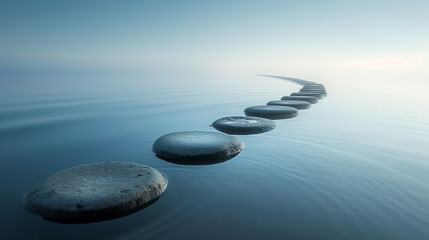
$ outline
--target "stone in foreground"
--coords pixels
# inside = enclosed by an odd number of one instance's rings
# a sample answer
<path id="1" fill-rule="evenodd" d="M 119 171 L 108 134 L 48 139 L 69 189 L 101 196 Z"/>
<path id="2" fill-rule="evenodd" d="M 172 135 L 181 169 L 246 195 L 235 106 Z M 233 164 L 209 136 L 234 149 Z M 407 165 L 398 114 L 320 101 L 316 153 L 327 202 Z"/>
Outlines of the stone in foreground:
<path id="1" fill-rule="evenodd" d="M 219 119 L 212 123 L 212 126 L 219 131 L 230 134 L 243 135 L 257 134 L 270 131 L 274 129 L 277 124 L 273 121 L 265 118 L 246 116 L 230 116 L 232 117 L 227 117 Z"/>
<path id="2" fill-rule="evenodd" d="M 319 99 L 323 99 L 323 97 L 324 97 L 322 93 L 318 93 L 304 92 L 300 92 L 296 93 L 293 93 L 289 96 L 308 96 L 317 97 Z"/>
<path id="3" fill-rule="evenodd" d="M 289 100 L 277 100 L 275 101 L 271 101 L 267 103 L 267 105 L 271 105 L 286 106 L 293 107 L 297 109 L 307 109 L 311 107 L 311 103 L 307 102 L 307 101 Z"/>
<path id="4" fill-rule="evenodd" d="M 298 111 L 296 108 L 285 106 L 263 105 L 265 106 L 255 106 L 246 108 L 244 112 L 246 116 L 253 116 L 266 118 L 274 120 L 277 119 L 286 119 L 295 117 L 298 115 Z"/>
<path id="5" fill-rule="evenodd" d="M 31 189 L 26 193 L 23 199 L 23 203 L 26 209 L 49 220 L 65 223 L 82 223 L 107 220 L 127 215 L 137 211 L 149 205 L 157 200 L 166 189 L 168 181 L 165 175 L 158 171 L 150 167 L 136 163 L 122 162 L 101 162 L 73 167 L 56 173 Z"/>
<path id="6" fill-rule="evenodd" d="M 164 135 L 156 140 L 153 145 L 153 152 L 160 158 L 167 161 L 180 164 L 193 165 L 212 164 L 222 162 L 231 159 L 240 153 L 240 151 L 245 147 L 239 138 L 222 133 L 203 131 L 186 131 L 182 132 L 177 132 Z"/>
<path id="7" fill-rule="evenodd" d="M 306 101 L 312 104 L 314 104 L 318 102 L 318 98 L 317 97 L 307 96 L 285 96 L 280 99 L 282 100 L 293 100 Z"/>

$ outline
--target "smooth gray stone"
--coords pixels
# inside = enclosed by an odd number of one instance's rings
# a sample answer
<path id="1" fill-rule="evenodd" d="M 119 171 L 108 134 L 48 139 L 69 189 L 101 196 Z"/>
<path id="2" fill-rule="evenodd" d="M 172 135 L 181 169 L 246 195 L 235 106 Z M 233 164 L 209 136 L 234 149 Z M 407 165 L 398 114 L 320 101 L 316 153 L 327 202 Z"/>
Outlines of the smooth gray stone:
<path id="1" fill-rule="evenodd" d="M 326 91 L 326 89 L 324 88 L 310 87 L 303 87 L 300 89 L 304 91 L 305 90 L 309 90 L 322 91 Z"/>
<path id="2" fill-rule="evenodd" d="M 309 87 L 305 86 L 300 89 L 305 90 L 319 90 L 326 91 L 326 88 L 322 87 Z"/>
<path id="3" fill-rule="evenodd" d="M 322 99 L 324 98 L 324 94 L 326 93 L 322 92 L 308 91 L 300 91 L 297 93 L 304 94 L 318 94 L 318 95 L 314 97 L 319 97 L 317 98 Z"/>
<path id="4" fill-rule="evenodd" d="M 324 85 L 322 84 L 317 84 L 313 83 L 315 84 L 304 84 L 303 87 L 317 87 L 324 88 Z"/>
<path id="5" fill-rule="evenodd" d="M 318 93 L 323 94 L 324 98 L 325 97 L 327 96 L 327 92 L 322 90 L 300 90 L 299 93 Z"/>
<path id="6" fill-rule="evenodd" d="M 284 106 L 265 105 L 263 106 L 255 106 L 246 108 L 244 112 L 246 116 L 253 116 L 266 118 L 274 120 L 277 119 L 283 119 L 292 118 L 297 116 L 299 112 L 296 108 Z"/>
<path id="7" fill-rule="evenodd" d="M 299 91 L 304 92 L 326 92 L 326 89 L 321 89 L 307 88 L 301 88 L 301 90 Z"/>
<path id="8" fill-rule="evenodd" d="M 311 103 L 307 102 L 307 101 L 289 100 L 278 100 L 274 101 L 271 101 L 266 104 L 269 105 L 273 105 L 286 106 L 293 107 L 297 109 L 307 109 L 311 107 Z"/>
<path id="9" fill-rule="evenodd" d="M 325 91 L 327 90 L 323 87 L 303 87 L 300 89 L 305 90 L 320 90 Z"/>
<path id="10" fill-rule="evenodd" d="M 314 104 L 318 102 L 318 98 L 317 97 L 307 96 L 284 96 L 280 99 L 283 100 L 293 100 L 306 101 L 312 104 Z"/>
<path id="11" fill-rule="evenodd" d="M 323 94 L 319 93 L 303 92 L 299 92 L 297 93 L 293 93 L 289 96 L 310 96 L 317 97 L 319 99 L 323 99 L 324 95 L 323 97 Z"/>
<path id="12" fill-rule="evenodd" d="M 24 195 L 23 202 L 25 208 L 31 212 L 53 221 L 67 223 L 80 223 L 106 220 L 124 216 L 137 211 L 149 205 L 159 198 L 166 188 L 168 183 L 166 176 L 160 172 L 150 167 L 136 163 L 122 162 L 99 162 L 70 168 L 56 173 L 31 189 Z"/>
<path id="13" fill-rule="evenodd" d="M 273 121 L 265 118 L 246 116 L 232 116 L 230 117 L 225 117 L 217 120 L 212 123 L 212 126 L 219 131 L 230 134 L 243 135 L 256 134 L 270 131 L 274 129 L 277 124 Z"/>
<path id="14" fill-rule="evenodd" d="M 185 131 L 183 132 L 177 132 L 164 135 L 156 140 L 153 145 L 153 151 L 158 157 L 164 160 L 175 163 L 192 165 L 211 164 L 222 162 L 232 158 L 239 154 L 244 147 L 244 146 L 240 139 L 236 137 L 222 133 L 217 132 L 197 131 Z"/>

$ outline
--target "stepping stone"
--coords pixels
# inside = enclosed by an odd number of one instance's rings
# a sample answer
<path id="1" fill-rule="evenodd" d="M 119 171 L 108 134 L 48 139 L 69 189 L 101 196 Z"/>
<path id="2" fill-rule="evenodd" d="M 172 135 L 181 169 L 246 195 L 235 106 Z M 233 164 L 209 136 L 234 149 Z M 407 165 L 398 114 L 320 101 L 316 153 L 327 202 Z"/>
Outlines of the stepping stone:
<path id="1" fill-rule="evenodd" d="M 327 90 L 323 87 L 306 86 L 305 86 L 300 89 L 302 90 L 320 90 L 325 91 Z"/>
<path id="2" fill-rule="evenodd" d="M 327 93 L 327 91 L 322 89 L 300 89 L 300 92 L 318 92 Z"/>
<path id="3" fill-rule="evenodd" d="M 300 91 L 297 93 L 308 94 L 316 94 L 320 95 L 315 97 L 321 97 L 321 99 L 323 99 L 326 92 L 316 91 L 308 91 L 304 90 L 306 91 Z"/>
<path id="4" fill-rule="evenodd" d="M 318 98 L 317 97 L 307 96 L 284 96 L 280 99 L 283 100 L 293 100 L 306 101 L 312 104 L 314 104 L 318 102 Z"/>
<path id="5" fill-rule="evenodd" d="M 246 116 L 233 116 L 231 117 L 227 117 L 219 119 L 212 123 L 212 126 L 219 131 L 230 134 L 243 135 L 256 134 L 270 131 L 274 129 L 277 124 L 273 121 L 265 118 Z"/>
<path id="6" fill-rule="evenodd" d="M 157 200 L 166 189 L 168 181 L 165 175 L 158 171 L 150 167 L 136 163 L 122 162 L 101 162 L 90 164 L 77 166 L 56 173 L 49 177 L 45 180 L 28 191 L 23 198 L 23 203 L 26 209 L 49 220 L 65 223 L 82 223 L 107 220 L 127 215 L 146 207 Z"/>
<path id="7" fill-rule="evenodd" d="M 303 85 L 303 88 L 324 88 L 324 85 L 322 84 L 307 84 Z"/>
<path id="8" fill-rule="evenodd" d="M 296 108 L 285 106 L 263 105 L 265 106 L 255 106 L 246 108 L 244 112 L 246 116 L 253 116 L 266 118 L 274 120 L 277 119 L 286 119 L 295 117 L 298 115 L 298 111 Z"/>
<path id="9" fill-rule="evenodd" d="M 273 105 L 286 106 L 293 107 L 297 109 L 307 109 L 311 107 L 311 103 L 307 102 L 307 101 L 289 100 L 278 100 L 274 101 L 271 101 L 266 104 L 269 105 Z"/>
<path id="10" fill-rule="evenodd" d="M 323 95 L 322 93 L 318 93 L 304 92 L 299 92 L 297 93 L 293 93 L 289 96 L 310 96 L 317 97 L 319 99 L 323 99 Z"/>
<path id="11" fill-rule="evenodd" d="M 300 89 L 305 90 L 321 90 L 325 91 L 326 89 L 323 87 L 303 87 Z"/>
<path id="12" fill-rule="evenodd" d="M 167 161 L 180 164 L 191 165 L 213 164 L 228 160 L 238 155 L 244 146 L 240 139 L 234 136 L 228 135 L 223 133 L 203 131 L 186 131 L 182 132 L 177 132 L 164 135 L 156 140 L 153 145 L 153 152 L 160 158 Z"/>
<path id="13" fill-rule="evenodd" d="M 327 92 L 323 90 L 300 90 L 299 93 L 318 93 L 323 94 L 324 98 L 325 97 L 327 96 Z"/>
<path id="14" fill-rule="evenodd" d="M 323 87 L 302 87 L 301 90 L 316 90 L 325 91 L 327 90 Z"/>

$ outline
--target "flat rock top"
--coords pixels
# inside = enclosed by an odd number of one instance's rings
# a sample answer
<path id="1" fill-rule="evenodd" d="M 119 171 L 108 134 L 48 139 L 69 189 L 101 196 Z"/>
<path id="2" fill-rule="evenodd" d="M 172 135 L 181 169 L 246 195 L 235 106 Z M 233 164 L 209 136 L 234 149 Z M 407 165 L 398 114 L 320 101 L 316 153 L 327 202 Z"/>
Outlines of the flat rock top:
<path id="1" fill-rule="evenodd" d="M 323 84 L 306 84 L 302 86 L 304 87 L 302 88 L 325 88 Z"/>
<path id="2" fill-rule="evenodd" d="M 280 113 L 291 112 L 297 112 L 297 109 L 293 108 L 294 107 L 282 106 L 266 105 L 262 105 L 260 106 L 254 106 L 246 108 L 246 110 L 250 111 L 261 112 L 276 112 Z"/>
<path id="3" fill-rule="evenodd" d="M 300 91 L 317 91 L 326 92 L 326 89 L 311 88 L 301 88 Z"/>
<path id="4" fill-rule="evenodd" d="M 310 103 L 306 101 L 292 100 L 278 100 L 274 101 L 271 101 L 266 104 L 269 105 L 273 105 L 286 106 L 290 106 L 299 109 L 307 109 L 311 107 L 311 105 Z"/>
<path id="5" fill-rule="evenodd" d="M 322 96 L 327 96 L 327 92 L 324 90 L 313 90 L 309 89 L 311 90 L 300 90 L 299 93 L 316 93 L 324 95 Z"/>
<path id="6" fill-rule="evenodd" d="M 303 89 L 308 89 L 321 90 L 325 90 L 327 89 L 323 87 L 319 87 L 307 86 L 309 87 L 305 86 L 301 88 L 301 89 L 305 90 Z"/>
<path id="7" fill-rule="evenodd" d="M 270 131 L 275 128 L 276 124 L 274 121 L 264 118 L 248 116 L 232 116 L 230 117 L 226 117 L 219 119 L 212 123 L 212 126 L 219 131 L 231 134 L 238 134 L 242 135 L 251 134 L 255 134 Z"/>
<path id="8" fill-rule="evenodd" d="M 249 116 L 255 116 L 267 118 L 272 119 L 281 119 L 290 118 L 294 117 L 298 115 L 298 111 L 296 108 L 287 106 L 269 105 L 263 105 L 261 106 L 255 106 L 249 107 L 244 110 L 245 114 Z"/>
<path id="9" fill-rule="evenodd" d="M 318 98 L 319 99 L 323 99 L 323 97 L 324 97 L 322 93 L 312 92 L 298 92 L 296 93 L 292 93 L 291 96 L 313 96 Z"/>
<path id="10" fill-rule="evenodd" d="M 24 205 L 29 211 L 55 221 L 66 222 L 87 222 L 104 220 L 126 215 L 138 210 L 142 207 L 158 198 L 166 188 L 168 181 L 165 175 L 154 169 L 137 163 L 121 162 L 101 162 L 73 167 L 56 173 L 49 177 L 45 180 L 28 191 L 23 200 Z"/>
<path id="11" fill-rule="evenodd" d="M 217 132 L 199 131 L 186 131 L 182 132 L 175 132 L 162 136 L 155 141 L 153 145 L 153 150 L 158 157 L 167 160 L 187 160 L 187 163 L 192 164 L 197 164 L 201 161 L 201 164 L 212 163 L 210 160 L 215 160 L 227 158 L 231 156 L 234 156 L 240 152 L 244 147 L 243 143 L 237 137 Z M 176 162 L 181 163 L 185 164 L 185 162 Z"/>
<path id="12" fill-rule="evenodd" d="M 295 100 L 306 101 L 313 104 L 318 102 L 318 98 L 317 97 L 307 96 L 285 96 L 280 99 L 285 100 Z"/>

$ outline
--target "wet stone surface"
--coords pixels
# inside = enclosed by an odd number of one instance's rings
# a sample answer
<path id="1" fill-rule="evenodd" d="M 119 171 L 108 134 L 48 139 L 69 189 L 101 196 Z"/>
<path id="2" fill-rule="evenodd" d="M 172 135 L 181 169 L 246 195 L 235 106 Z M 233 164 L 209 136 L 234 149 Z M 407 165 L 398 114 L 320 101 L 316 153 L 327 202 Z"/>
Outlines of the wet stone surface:
<path id="1" fill-rule="evenodd" d="M 300 90 L 299 93 L 318 93 L 323 94 L 324 98 L 325 97 L 327 96 L 327 92 L 324 90 L 314 90 L 310 89 L 308 90 Z"/>
<path id="2" fill-rule="evenodd" d="M 244 112 L 248 116 L 253 116 L 266 118 L 274 120 L 277 119 L 285 119 L 292 118 L 297 116 L 299 112 L 296 108 L 286 106 L 264 105 L 262 106 L 255 106 L 246 108 Z"/>
<path id="3" fill-rule="evenodd" d="M 271 105 L 286 106 L 293 107 L 297 109 L 307 109 L 311 107 L 311 103 L 307 102 L 307 101 L 289 100 L 278 100 L 274 101 L 271 101 L 267 103 L 267 105 Z"/>
<path id="4" fill-rule="evenodd" d="M 219 131 L 230 134 L 243 135 L 256 134 L 265 132 L 270 131 L 274 129 L 276 125 L 274 121 L 264 118 L 248 116 L 230 116 L 232 117 L 227 117 L 219 119 L 212 123 L 212 126 Z"/>
<path id="5" fill-rule="evenodd" d="M 158 171 L 150 167 L 136 163 L 122 162 L 99 162 L 70 168 L 56 173 L 49 177 L 45 180 L 28 191 L 23 198 L 23 203 L 26 209 L 31 212 L 53 221 L 67 223 L 81 223 L 106 220 L 124 216 L 137 211 L 149 205 L 159 198 L 166 188 L 168 181 L 165 175 Z"/>
<path id="6" fill-rule="evenodd" d="M 322 93 L 318 93 L 304 92 L 300 92 L 296 93 L 293 93 L 289 96 L 310 96 L 317 97 L 319 99 L 323 99 L 323 97 L 324 97 Z"/>
<path id="7" fill-rule="evenodd" d="M 318 102 L 318 98 L 317 97 L 307 96 L 284 96 L 280 99 L 283 100 L 293 100 L 306 101 L 312 104 L 314 104 Z"/>
<path id="8" fill-rule="evenodd" d="M 167 161 L 179 164 L 199 165 L 206 164 L 212 164 L 222 162 L 231 159 L 240 153 L 244 146 L 240 139 L 236 137 L 222 133 L 217 132 L 199 131 L 185 131 L 183 132 L 175 132 L 162 136 L 155 141 L 152 148 L 155 154 L 160 158 Z"/>

